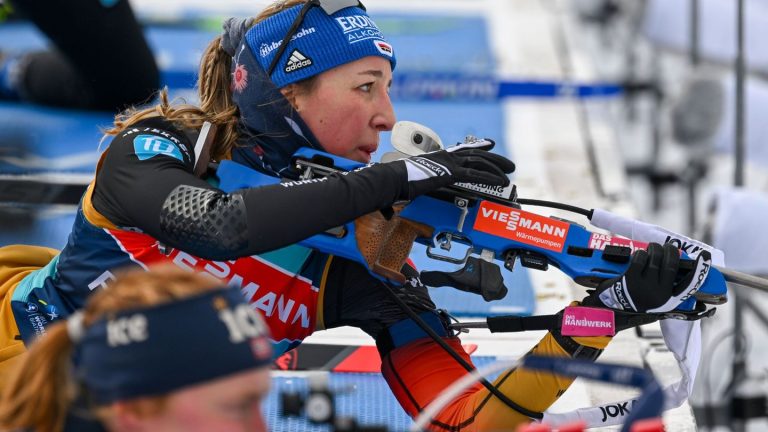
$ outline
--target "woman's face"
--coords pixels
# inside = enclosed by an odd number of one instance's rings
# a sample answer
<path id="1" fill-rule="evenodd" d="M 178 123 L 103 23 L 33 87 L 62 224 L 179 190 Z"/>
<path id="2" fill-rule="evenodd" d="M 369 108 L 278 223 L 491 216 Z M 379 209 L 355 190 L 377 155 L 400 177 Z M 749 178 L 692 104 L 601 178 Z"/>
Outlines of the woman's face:
<path id="1" fill-rule="evenodd" d="M 395 116 L 389 96 L 392 74 L 390 62 L 382 57 L 369 56 L 324 72 L 318 76 L 310 92 L 296 94 L 294 102 L 297 110 L 326 151 L 335 155 L 365 163 L 370 162 L 372 153 L 378 149 L 380 132 L 391 130 L 395 122 Z"/>
<path id="2" fill-rule="evenodd" d="M 181 432 L 210 431 L 224 432 L 267 431 L 261 410 L 261 401 L 268 394 L 270 383 L 269 371 L 267 367 L 240 373 L 177 391 L 170 394 L 164 409 L 157 415 L 142 418 L 133 416 L 124 409 L 118 411 L 122 412 L 117 421 L 117 430 L 133 431 Z"/>

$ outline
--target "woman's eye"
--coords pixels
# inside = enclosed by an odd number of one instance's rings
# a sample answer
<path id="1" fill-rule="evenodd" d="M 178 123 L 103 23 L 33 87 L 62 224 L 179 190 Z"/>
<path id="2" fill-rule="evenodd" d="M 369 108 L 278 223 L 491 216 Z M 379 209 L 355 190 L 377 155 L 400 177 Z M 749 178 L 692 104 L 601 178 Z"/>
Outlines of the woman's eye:
<path id="1" fill-rule="evenodd" d="M 357 88 L 365 92 L 370 92 L 372 88 L 373 84 L 374 83 L 365 83 Z"/>
<path id="2" fill-rule="evenodd" d="M 236 403 L 228 404 L 223 407 L 225 411 L 229 415 L 233 417 L 240 418 L 248 417 L 259 410 L 259 399 L 249 399 L 249 400 Z"/>

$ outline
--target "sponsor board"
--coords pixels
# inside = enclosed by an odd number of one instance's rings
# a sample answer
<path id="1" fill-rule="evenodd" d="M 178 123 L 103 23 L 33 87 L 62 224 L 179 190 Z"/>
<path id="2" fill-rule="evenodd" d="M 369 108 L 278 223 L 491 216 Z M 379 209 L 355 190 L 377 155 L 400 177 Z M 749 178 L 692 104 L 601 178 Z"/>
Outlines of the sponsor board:
<path id="1" fill-rule="evenodd" d="M 330 344 L 304 343 L 294 349 L 284 353 L 273 362 L 273 369 L 287 371 L 322 370 L 338 373 L 381 373 L 381 360 L 377 348 L 371 345 L 365 346 L 357 346 Z M 462 346 L 467 354 L 472 354 L 478 349 L 476 344 L 464 344 Z"/>

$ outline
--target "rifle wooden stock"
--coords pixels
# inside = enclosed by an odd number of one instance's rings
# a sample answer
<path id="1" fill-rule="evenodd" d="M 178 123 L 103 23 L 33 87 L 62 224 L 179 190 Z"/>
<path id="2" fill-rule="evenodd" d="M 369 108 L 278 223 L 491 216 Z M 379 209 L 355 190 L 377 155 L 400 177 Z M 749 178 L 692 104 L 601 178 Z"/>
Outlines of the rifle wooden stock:
<path id="1" fill-rule="evenodd" d="M 431 238 L 434 231 L 433 227 L 396 216 L 403 209 L 397 207 L 395 216 L 388 220 L 379 212 L 370 213 L 355 220 L 356 242 L 370 269 L 377 274 L 401 284 L 405 283 L 406 279 L 401 270 L 409 256 L 414 242 L 417 237 Z"/>

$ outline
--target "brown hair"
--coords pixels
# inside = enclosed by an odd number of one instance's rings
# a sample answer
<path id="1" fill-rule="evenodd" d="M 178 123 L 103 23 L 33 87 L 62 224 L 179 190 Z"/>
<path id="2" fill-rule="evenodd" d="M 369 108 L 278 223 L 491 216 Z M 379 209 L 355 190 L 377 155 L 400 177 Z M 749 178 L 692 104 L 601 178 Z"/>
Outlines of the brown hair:
<path id="1" fill-rule="evenodd" d="M 231 85 L 231 56 L 220 46 L 221 36 L 217 36 L 209 44 L 202 55 L 197 86 L 200 103 L 199 107 L 188 104 L 171 104 L 168 100 L 167 87 L 159 91 L 160 103 L 155 106 L 142 109 L 132 108 L 116 116 L 113 126 L 104 132 L 108 135 L 115 135 L 139 121 L 151 117 L 163 117 L 185 128 L 199 130 L 205 120 L 218 127 L 216 139 L 210 151 L 212 160 L 228 159 L 238 139 L 237 126 L 240 112 L 232 100 Z M 307 0 L 285 0 L 277 1 L 263 10 L 254 20 L 254 25 L 284 10 L 307 2 Z M 297 83 L 286 86 L 287 96 L 292 103 L 293 97 L 297 92 L 310 92 L 314 86 L 315 76 Z"/>
<path id="2" fill-rule="evenodd" d="M 65 321 L 50 325 L 43 337 L 33 343 L 24 360 L 18 367 L 4 389 L 0 402 L 0 430 L 31 429 L 35 431 L 57 432 L 62 430 L 67 412 L 76 394 L 77 387 L 72 377 L 70 360 L 73 343 L 68 333 Z M 87 328 L 102 317 L 122 310 L 161 304 L 188 297 L 220 287 L 222 283 L 211 277 L 183 270 L 171 265 L 153 267 L 150 271 L 136 270 L 120 274 L 109 288 L 93 293 L 83 310 L 83 327 Z M 160 412 L 164 408 L 165 397 L 139 398 L 131 407 L 140 417 Z M 99 408 L 94 413 L 103 421 L 109 421 L 110 408 Z"/>

